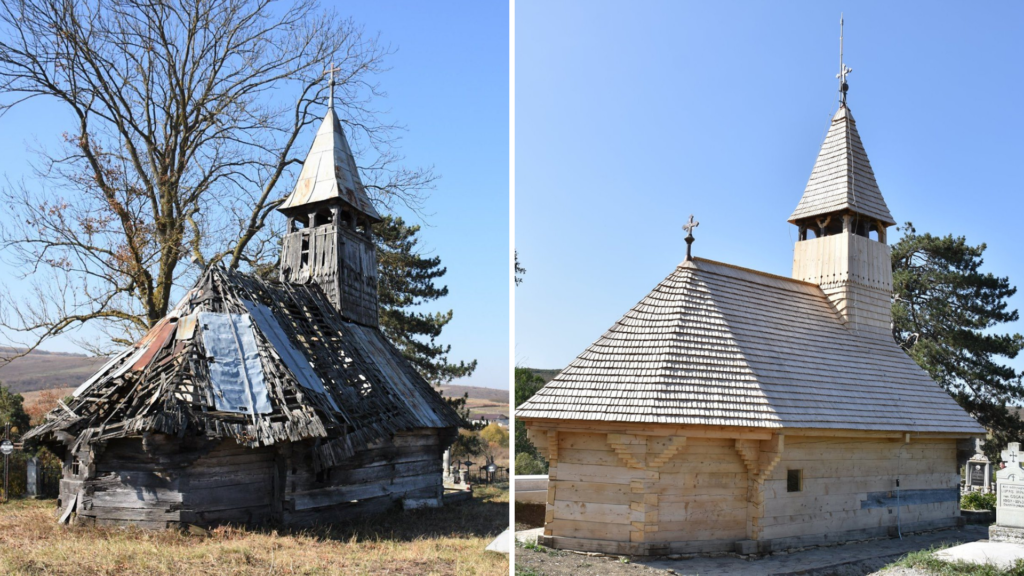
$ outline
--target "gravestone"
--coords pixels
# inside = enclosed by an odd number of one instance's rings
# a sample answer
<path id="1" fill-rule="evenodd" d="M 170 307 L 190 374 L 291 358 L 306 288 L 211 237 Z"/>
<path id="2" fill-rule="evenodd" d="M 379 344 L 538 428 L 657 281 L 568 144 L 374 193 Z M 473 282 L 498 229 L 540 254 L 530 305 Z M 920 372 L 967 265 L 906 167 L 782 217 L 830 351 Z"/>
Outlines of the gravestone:
<path id="1" fill-rule="evenodd" d="M 970 488 L 987 492 L 990 490 L 991 476 L 991 463 L 983 454 L 977 454 L 966 463 L 967 470 L 966 485 Z"/>
<path id="2" fill-rule="evenodd" d="M 33 457 L 28 460 L 26 466 L 26 495 L 31 498 L 38 498 L 42 496 L 41 484 L 42 476 L 40 468 L 40 463 L 38 457 Z"/>
<path id="3" fill-rule="evenodd" d="M 998 470 L 996 475 L 997 487 L 996 524 L 989 527 L 990 541 L 1024 543 L 1024 471 L 1019 464 L 1021 456 L 1018 443 L 1010 443 L 1007 448 L 1001 454 L 1002 460 L 1005 464 L 1005 468 Z"/>

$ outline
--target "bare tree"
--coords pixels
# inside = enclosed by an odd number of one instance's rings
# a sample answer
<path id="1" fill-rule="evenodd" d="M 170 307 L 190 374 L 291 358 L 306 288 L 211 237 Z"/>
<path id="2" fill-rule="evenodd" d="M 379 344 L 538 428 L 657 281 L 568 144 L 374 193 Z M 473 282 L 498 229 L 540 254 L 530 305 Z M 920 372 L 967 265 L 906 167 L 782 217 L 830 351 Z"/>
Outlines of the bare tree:
<path id="1" fill-rule="evenodd" d="M 430 169 L 406 169 L 396 148 L 398 126 L 384 122 L 374 105 L 384 94 L 375 80 L 392 50 L 359 26 L 310 0 L 280 3 L 263 0 L 0 0 L 0 116 L 33 98 L 46 97 L 74 118 L 58 150 L 40 150 L 34 179 L 8 184 L 2 193 L 5 214 L 0 216 L 0 255 L 24 277 L 31 276 L 37 295 L 24 301 L 0 298 L 0 324 L 7 339 L 30 350 L 48 339 L 90 323 L 99 324 L 115 343 L 127 344 L 162 318 L 171 306 L 172 290 L 191 280 L 207 265 L 252 266 L 276 257 L 275 227 L 269 217 L 288 192 L 304 151 L 295 148 L 305 128 L 324 114 L 327 94 L 322 72 L 330 61 L 339 69 L 335 107 L 345 119 L 371 197 L 386 208 L 399 201 L 416 210 L 435 179 Z"/>

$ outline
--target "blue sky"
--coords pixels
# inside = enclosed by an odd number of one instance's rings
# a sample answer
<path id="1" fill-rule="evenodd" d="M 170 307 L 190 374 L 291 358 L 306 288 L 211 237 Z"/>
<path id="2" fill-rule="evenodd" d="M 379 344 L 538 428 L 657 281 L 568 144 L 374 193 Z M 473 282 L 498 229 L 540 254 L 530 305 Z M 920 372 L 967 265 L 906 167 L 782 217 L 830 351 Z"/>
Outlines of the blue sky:
<path id="1" fill-rule="evenodd" d="M 691 212 L 701 222 L 693 249 L 697 256 L 790 276 L 796 229 L 785 221 L 801 196 L 836 104 L 840 11 L 846 12 L 845 62 L 853 69 L 848 100 L 887 204 L 898 223 L 912 221 L 919 232 L 965 235 L 970 243 L 988 243 L 984 267 L 1024 288 L 1021 163 L 1024 153 L 1020 38 L 1024 32 L 1024 3 L 999 2 L 971 6 L 963 3 L 825 2 L 634 2 L 517 1 L 516 5 L 516 248 L 528 274 L 516 290 L 516 364 L 544 368 L 562 368 L 664 278 L 686 255 L 681 226 Z M 1016 295 L 1010 305 L 1024 309 L 1024 294 Z M 1009 328 L 1024 332 L 1024 321 Z M 1012 363 L 1024 369 L 1024 358 Z"/>
<path id="2" fill-rule="evenodd" d="M 398 49 L 389 60 L 391 70 L 378 79 L 389 97 L 380 107 L 389 110 L 388 119 L 408 127 L 401 144 L 410 166 L 433 165 L 442 178 L 425 207 L 427 215 L 420 237 L 424 251 L 440 256 L 449 273 L 444 279 L 450 290 L 449 297 L 424 308 L 431 311 L 453 309 L 455 316 L 440 340 L 452 345 L 452 360 L 479 359 L 477 373 L 457 384 L 507 388 L 509 359 L 508 279 L 509 39 L 508 5 L 501 2 L 457 2 L 427 3 L 400 1 L 380 1 L 338 4 L 338 9 Z M 56 142 L 67 125 L 55 105 L 40 100 L 0 119 L 0 172 L 14 180 L 28 175 L 26 147 L 36 141 L 45 144 Z M 67 339 L 58 339 L 43 347 L 51 350 L 78 351 Z M 13 282 L 6 273 L 5 283 L 16 292 L 23 292 L 27 286 Z M 315 126 L 307 136 L 311 142 Z"/>

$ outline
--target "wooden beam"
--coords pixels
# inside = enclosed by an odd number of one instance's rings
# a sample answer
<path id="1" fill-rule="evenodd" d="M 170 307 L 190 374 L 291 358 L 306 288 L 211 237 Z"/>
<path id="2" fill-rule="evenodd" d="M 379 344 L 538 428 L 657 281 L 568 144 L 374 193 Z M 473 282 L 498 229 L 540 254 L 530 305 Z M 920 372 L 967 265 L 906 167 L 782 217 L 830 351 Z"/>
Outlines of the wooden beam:
<path id="1" fill-rule="evenodd" d="M 528 430 L 535 428 L 547 430 L 556 430 L 564 432 L 593 433 L 609 433 L 664 437 L 670 436 L 710 438 L 746 438 L 760 440 L 769 440 L 774 433 L 783 431 L 777 428 L 765 428 L 730 426 L 642 424 L 596 421 L 564 420 L 533 418 L 517 418 L 526 424 Z"/>

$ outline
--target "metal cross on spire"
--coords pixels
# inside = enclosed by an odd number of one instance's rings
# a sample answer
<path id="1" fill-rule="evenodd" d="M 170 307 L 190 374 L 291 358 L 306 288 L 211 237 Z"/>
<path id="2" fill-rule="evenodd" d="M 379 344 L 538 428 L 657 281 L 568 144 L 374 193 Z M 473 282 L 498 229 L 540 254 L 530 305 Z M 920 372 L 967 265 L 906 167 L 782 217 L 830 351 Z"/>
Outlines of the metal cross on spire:
<path id="1" fill-rule="evenodd" d="M 693 234 L 692 233 L 693 229 L 699 226 L 699 222 L 695 220 L 692 213 L 689 217 L 689 221 L 681 227 L 688 233 L 685 239 L 687 246 L 686 261 L 692 260 L 691 251 L 691 246 L 694 240 Z"/>
<path id="2" fill-rule="evenodd" d="M 849 88 L 846 79 L 847 75 L 852 72 L 852 69 L 846 66 L 843 59 L 843 36 L 844 20 L 841 12 L 840 29 L 841 27 L 840 42 L 840 73 L 836 75 L 836 78 L 840 80 L 841 102 L 842 107 L 846 107 L 846 99 L 848 88 Z"/>
<path id="3" fill-rule="evenodd" d="M 333 110 L 334 102 L 334 89 L 335 83 L 334 76 L 334 72 L 338 72 L 342 69 L 334 67 L 333 61 L 331 62 L 328 67 L 323 74 L 330 76 L 329 87 L 330 87 L 329 102 L 329 108 Z"/>

